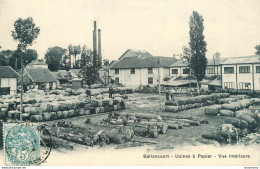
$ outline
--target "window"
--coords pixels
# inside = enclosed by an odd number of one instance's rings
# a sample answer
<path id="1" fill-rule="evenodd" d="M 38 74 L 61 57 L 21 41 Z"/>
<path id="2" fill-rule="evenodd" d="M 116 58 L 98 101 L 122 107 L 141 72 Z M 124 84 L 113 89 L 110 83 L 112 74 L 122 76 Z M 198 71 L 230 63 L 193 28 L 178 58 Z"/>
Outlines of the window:
<path id="1" fill-rule="evenodd" d="M 234 89 L 234 82 L 225 82 L 224 85 L 225 88 L 228 89 Z"/>
<path id="2" fill-rule="evenodd" d="M 250 73 L 250 66 L 239 66 L 239 73 Z"/>
<path id="3" fill-rule="evenodd" d="M 229 74 L 234 73 L 234 67 L 224 67 L 224 73 L 226 74 L 228 74 L 231 73 Z"/>
<path id="4" fill-rule="evenodd" d="M 239 84 L 239 88 L 242 89 L 251 89 L 251 83 L 244 83 L 240 82 Z"/>
<path id="5" fill-rule="evenodd" d="M 207 68 L 207 74 L 214 74 L 214 68 Z"/>
<path id="6" fill-rule="evenodd" d="M 172 74 L 178 74 L 178 69 L 172 69 Z"/>
<path id="7" fill-rule="evenodd" d="M 115 69 L 115 74 L 119 74 L 119 69 Z"/>
<path id="8" fill-rule="evenodd" d="M 148 84 L 153 84 L 153 77 L 148 77 Z"/>
<path id="9" fill-rule="evenodd" d="M 130 69 L 131 74 L 135 74 L 135 68 L 131 68 L 131 71 Z"/>
<path id="10" fill-rule="evenodd" d="M 260 73 L 260 66 L 256 66 L 256 73 Z"/>
<path id="11" fill-rule="evenodd" d="M 118 84 L 119 82 L 119 77 L 116 77 L 115 80 Z"/>
<path id="12" fill-rule="evenodd" d="M 183 68 L 183 74 L 189 74 L 189 68 L 185 68 L 184 70 Z"/>
<path id="13" fill-rule="evenodd" d="M 153 74 L 153 68 L 148 68 L 148 74 Z"/>

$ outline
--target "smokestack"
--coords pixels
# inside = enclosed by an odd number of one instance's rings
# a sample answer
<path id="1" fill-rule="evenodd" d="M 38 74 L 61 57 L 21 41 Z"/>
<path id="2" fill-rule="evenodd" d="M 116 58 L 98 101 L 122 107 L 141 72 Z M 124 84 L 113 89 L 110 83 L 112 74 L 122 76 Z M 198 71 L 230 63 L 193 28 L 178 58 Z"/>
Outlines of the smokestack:
<path id="1" fill-rule="evenodd" d="M 98 55 L 101 66 L 102 64 L 102 60 L 101 47 L 101 31 L 102 30 L 98 29 Z"/>
<path id="2" fill-rule="evenodd" d="M 97 44 L 96 39 L 97 41 L 96 36 L 96 21 L 94 21 L 94 25 L 93 38 L 93 51 L 94 53 L 97 52 Z"/>

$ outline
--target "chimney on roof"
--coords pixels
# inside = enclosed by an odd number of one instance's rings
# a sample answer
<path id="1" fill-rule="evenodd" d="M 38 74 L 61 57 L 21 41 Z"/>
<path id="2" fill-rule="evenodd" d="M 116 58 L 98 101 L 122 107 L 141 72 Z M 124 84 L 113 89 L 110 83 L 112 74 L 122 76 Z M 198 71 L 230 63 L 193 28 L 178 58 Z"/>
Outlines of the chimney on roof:
<path id="1" fill-rule="evenodd" d="M 101 47 L 101 31 L 102 30 L 98 29 L 98 59 L 101 66 L 102 64 L 102 60 Z"/>

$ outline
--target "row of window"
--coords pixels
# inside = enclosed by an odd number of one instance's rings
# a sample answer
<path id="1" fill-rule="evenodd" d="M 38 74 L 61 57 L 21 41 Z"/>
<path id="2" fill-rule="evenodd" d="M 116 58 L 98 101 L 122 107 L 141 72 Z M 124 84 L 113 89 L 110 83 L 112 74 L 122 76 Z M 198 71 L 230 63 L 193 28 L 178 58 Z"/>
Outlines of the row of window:
<path id="1" fill-rule="evenodd" d="M 153 68 L 148 68 L 148 74 L 153 74 Z M 135 68 L 131 68 L 130 71 L 131 74 L 135 74 Z M 115 74 L 119 74 L 119 69 L 115 69 Z"/>
<path id="2" fill-rule="evenodd" d="M 247 83 L 241 82 L 239 84 L 239 89 L 251 89 L 251 83 Z M 225 88 L 230 89 L 235 89 L 235 83 L 233 82 L 225 82 L 224 85 Z"/>
<path id="3" fill-rule="evenodd" d="M 250 66 L 239 66 L 239 73 L 250 73 Z M 230 74 L 234 73 L 234 67 L 224 67 L 224 73 L 226 74 Z M 260 66 L 256 66 L 256 73 L 260 73 Z"/>
<path id="4" fill-rule="evenodd" d="M 182 74 L 189 74 L 189 70 L 190 69 L 187 68 L 183 69 Z M 178 69 L 172 69 L 172 74 L 178 74 Z"/>
<path id="5" fill-rule="evenodd" d="M 250 66 L 239 66 L 239 73 L 250 73 Z M 234 67 L 224 67 L 224 73 L 226 74 L 230 74 L 234 73 Z M 208 75 L 209 74 L 214 74 L 215 72 L 214 73 L 214 68 L 208 68 L 206 70 Z M 182 74 L 189 74 L 189 70 L 190 69 L 186 68 L 181 71 L 183 71 Z M 148 74 L 153 74 L 153 68 L 148 68 Z M 178 74 L 178 69 L 172 69 L 172 74 Z M 256 73 L 260 73 L 260 66 L 256 66 Z M 135 74 L 135 68 L 131 68 L 130 71 L 131 74 Z M 119 74 L 119 69 L 115 69 L 115 74 Z"/>
<path id="6" fill-rule="evenodd" d="M 148 77 L 148 84 L 153 84 L 153 77 Z M 115 80 L 118 84 L 119 82 L 119 77 L 116 77 Z"/>

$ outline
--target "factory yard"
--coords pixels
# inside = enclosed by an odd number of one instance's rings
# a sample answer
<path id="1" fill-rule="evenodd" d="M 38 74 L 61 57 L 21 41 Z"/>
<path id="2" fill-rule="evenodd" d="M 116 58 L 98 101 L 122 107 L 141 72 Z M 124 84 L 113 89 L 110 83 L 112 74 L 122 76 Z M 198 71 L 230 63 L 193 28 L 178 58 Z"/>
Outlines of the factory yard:
<path id="1" fill-rule="evenodd" d="M 246 122 L 248 127 L 235 126 L 246 132 L 244 135 L 235 132 L 234 128 L 223 129 L 222 124 L 231 119 L 233 125 L 237 125 L 232 121 L 234 117 L 224 113 L 211 115 L 212 112 L 205 114 L 206 108 L 215 110 L 215 105 L 226 105 L 232 101 L 246 101 L 247 96 L 230 96 L 226 94 L 221 95 L 222 98 L 218 98 L 218 104 L 212 101 L 205 102 L 199 104 L 195 103 L 187 105 L 181 105 L 179 109 L 173 112 L 165 111 L 167 105 L 175 104 L 175 102 L 168 101 L 165 107 L 166 98 L 163 92 L 159 98 L 158 93 L 141 93 L 115 94 L 114 99 L 108 99 L 108 93 L 103 92 L 103 95 L 98 95 L 92 96 L 92 100 L 84 100 L 84 94 L 75 91 L 73 96 L 63 96 L 66 97 L 72 97 L 70 101 L 61 100 L 58 93 L 54 96 L 53 91 L 52 95 L 54 99 L 54 103 L 60 103 L 58 109 L 53 103 L 49 102 L 51 97 L 44 95 L 47 100 L 47 105 L 43 103 L 33 103 L 42 109 L 47 109 L 40 115 L 35 110 L 35 108 L 29 106 L 24 110 L 29 114 L 33 114 L 29 119 L 32 121 L 38 121 L 45 126 L 49 133 L 42 135 L 43 139 L 47 145 L 58 151 L 97 148 L 129 149 L 136 147 L 148 146 L 152 149 L 157 150 L 173 149 L 177 147 L 210 145 L 217 146 L 238 144 L 239 145 L 246 145 L 259 144 L 259 113 L 253 122 L 248 123 L 242 117 L 241 122 Z M 180 100 L 183 100 L 197 97 L 189 97 L 184 94 L 174 96 L 177 103 L 181 104 Z M 251 106 L 247 105 L 241 110 L 258 110 L 258 106 L 250 102 Z M 7 111 L 8 121 L 12 117 L 17 118 L 17 111 Z M 76 107 L 67 107 L 60 108 L 66 104 L 73 100 Z M 168 106 L 168 110 L 172 110 L 171 106 Z M 247 132 L 247 128 L 253 129 Z M 214 96 L 212 95 L 206 95 L 205 97 Z M 51 142 L 49 139 L 49 134 L 51 137 Z M 95 104 L 96 108 L 92 109 Z M 28 119 L 27 115 L 23 116 Z M 202 98 L 204 96 L 197 96 Z"/>
<path id="2" fill-rule="evenodd" d="M 161 115 L 178 116 L 186 118 L 198 119 L 201 123 L 197 125 L 185 125 L 181 127 L 173 129 L 168 129 L 166 133 L 160 134 L 155 138 L 148 136 L 140 136 L 135 135 L 129 140 L 123 143 L 119 144 L 115 143 L 111 143 L 106 145 L 94 145 L 94 147 L 112 147 L 118 149 L 135 147 L 144 146 L 148 146 L 155 150 L 173 149 L 177 147 L 188 146 L 212 145 L 216 146 L 220 146 L 221 145 L 218 141 L 202 138 L 202 135 L 205 134 L 211 133 L 220 129 L 225 120 L 235 118 L 233 117 L 219 116 L 215 116 L 205 115 L 204 111 L 204 107 L 181 111 L 174 113 L 164 111 L 165 95 L 166 94 L 162 94 L 160 98 L 160 105 L 159 102 L 159 98 L 158 94 L 152 94 L 135 93 L 131 94 L 127 94 L 128 97 L 125 101 L 125 109 L 117 112 L 120 114 L 131 113 L 136 114 L 140 113 Z M 88 124 L 84 124 L 87 119 L 90 119 L 92 124 L 98 125 L 104 121 L 108 116 L 109 113 L 101 113 L 99 114 L 95 114 L 78 117 L 63 119 L 66 123 L 71 123 L 75 125 L 83 126 Z M 235 144 L 259 144 L 259 129 L 256 133 L 250 134 L 242 139 L 240 143 Z M 69 149 L 73 149 L 77 147 L 81 147 L 82 145 L 71 143 L 68 148 L 66 144 L 56 145 L 58 149 L 61 148 Z M 58 120 L 46 122 L 49 125 L 54 125 Z M 186 96 L 180 96 L 175 98 L 178 99 L 185 97 Z M 116 126 L 112 125 L 110 126 L 114 127 Z"/>

